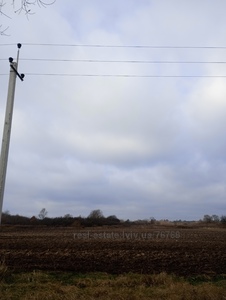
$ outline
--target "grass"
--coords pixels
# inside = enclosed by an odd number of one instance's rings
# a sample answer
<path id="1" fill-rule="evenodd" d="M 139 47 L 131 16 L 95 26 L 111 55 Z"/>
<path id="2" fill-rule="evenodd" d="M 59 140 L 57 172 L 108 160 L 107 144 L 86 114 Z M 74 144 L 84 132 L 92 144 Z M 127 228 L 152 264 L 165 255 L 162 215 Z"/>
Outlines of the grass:
<path id="1" fill-rule="evenodd" d="M 8 270 L 3 261 L 0 265 L 0 299 L 9 300 L 16 300 L 20 299 L 27 300 L 61 300 L 65 299 L 70 300 L 89 300 L 94 299 L 107 300 L 114 299 L 123 300 L 128 299 L 132 300 L 145 299 L 153 299 L 157 300 L 161 299 L 174 300 L 226 300 L 226 275 L 213 280 L 207 277 L 201 277 L 186 279 L 164 273 L 156 274 L 133 274 L 133 273 L 118 275 L 113 275 L 102 273 L 79 274 L 70 272 L 53 272 L 35 271 L 27 273 L 14 273 Z"/>

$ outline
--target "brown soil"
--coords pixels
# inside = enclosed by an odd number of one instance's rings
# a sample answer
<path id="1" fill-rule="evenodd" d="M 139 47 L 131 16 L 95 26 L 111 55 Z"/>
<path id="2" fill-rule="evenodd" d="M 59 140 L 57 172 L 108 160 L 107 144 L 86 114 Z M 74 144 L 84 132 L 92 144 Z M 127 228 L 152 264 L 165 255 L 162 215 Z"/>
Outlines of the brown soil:
<path id="1" fill-rule="evenodd" d="M 185 276 L 192 276 L 204 274 L 211 276 L 226 274 L 226 229 L 214 228 L 216 229 L 195 229 L 153 228 L 149 227 L 141 228 L 98 228 L 86 229 L 37 227 L 33 226 L 27 227 L 18 227 L 2 226 L 0 229 L 0 260 L 5 263 L 8 267 L 16 271 L 30 271 L 35 269 L 43 270 L 87 272 L 105 272 L 114 274 L 118 274 L 127 272 L 146 273 L 159 273 L 164 271 L 168 273 Z"/>

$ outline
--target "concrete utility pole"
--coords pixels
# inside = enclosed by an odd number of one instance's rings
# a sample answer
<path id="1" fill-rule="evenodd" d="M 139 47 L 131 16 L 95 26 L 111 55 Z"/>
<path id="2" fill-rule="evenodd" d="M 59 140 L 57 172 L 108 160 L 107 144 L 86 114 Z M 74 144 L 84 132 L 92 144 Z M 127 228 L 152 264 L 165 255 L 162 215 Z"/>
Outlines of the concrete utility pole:
<path id="1" fill-rule="evenodd" d="M 17 62 L 13 62 L 13 58 L 9 57 L 10 67 L 10 74 L 8 87 L 7 106 L 6 104 L 5 120 L 3 132 L 2 144 L 0 162 L 0 226 L 1 224 L 2 212 L 4 193 L 7 167 L 9 148 L 10 140 L 11 128 L 13 113 L 14 98 L 15 92 L 16 83 L 16 79 L 17 75 L 23 82 L 24 74 L 19 74 L 17 71 L 18 64 L 19 60 L 19 49 L 21 48 L 21 44 L 17 44 L 18 49 L 17 56 Z"/>

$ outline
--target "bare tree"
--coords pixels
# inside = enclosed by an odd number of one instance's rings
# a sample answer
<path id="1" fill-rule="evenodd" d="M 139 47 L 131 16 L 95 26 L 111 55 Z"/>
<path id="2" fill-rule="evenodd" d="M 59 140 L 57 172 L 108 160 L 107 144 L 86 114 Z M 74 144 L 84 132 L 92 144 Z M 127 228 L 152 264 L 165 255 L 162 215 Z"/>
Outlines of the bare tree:
<path id="1" fill-rule="evenodd" d="M 209 215 L 204 215 L 203 220 L 203 222 L 207 223 L 211 223 L 212 221 L 212 217 Z"/>
<path id="2" fill-rule="evenodd" d="M 65 214 L 64 217 L 65 218 L 69 219 L 67 218 L 73 218 L 73 216 L 72 215 L 68 213 L 69 214 Z"/>
<path id="3" fill-rule="evenodd" d="M 6 7 L 10 5 L 12 6 L 12 11 L 15 13 L 19 13 L 17 14 L 24 13 L 28 18 L 28 15 L 34 14 L 33 8 L 36 4 L 36 6 L 47 8 L 46 7 L 55 3 L 57 1 L 55 0 L 43 0 L 45 1 L 39 0 L 13 0 L 11 1 L 13 2 L 9 3 L 5 0 L 0 0 L 0 17 L 3 17 L 11 19 L 10 15 L 9 15 L 6 13 L 5 12 Z M 0 26 L 0 35 L 6 35 L 6 30 L 7 32 L 8 27 L 3 27 L 1 24 Z"/>
<path id="4" fill-rule="evenodd" d="M 219 223 L 220 219 L 221 218 L 217 215 L 212 215 L 212 221 L 216 223 Z"/>
<path id="5" fill-rule="evenodd" d="M 103 212 L 99 209 L 91 211 L 88 217 L 88 218 L 93 219 L 97 219 L 104 218 Z"/>
<path id="6" fill-rule="evenodd" d="M 226 225 L 226 215 L 222 215 L 220 219 L 220 222 L 224 225 Z"/>
<path id="7" fill-rule="evenodd" d="M 48 213 L 46 209 L 44 208 L 43 207 L 38 215 L 38 218 L 42 220 L 45 219 Z"/>

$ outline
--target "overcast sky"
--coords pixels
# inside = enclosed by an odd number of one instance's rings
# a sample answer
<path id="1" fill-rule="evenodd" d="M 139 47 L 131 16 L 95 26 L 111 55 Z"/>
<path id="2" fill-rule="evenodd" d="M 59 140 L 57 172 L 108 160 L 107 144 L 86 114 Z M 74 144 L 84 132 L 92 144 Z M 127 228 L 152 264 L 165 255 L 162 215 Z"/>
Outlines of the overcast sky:
<path id="1" fill-rule="evenodd" d="M 12 130 L 3 211 L 30 216 L 37 215 L 43 207 L 48 210 L 50 218 L 67 214 L 87 216 L 92 209 L 101 209 L 106 217 L 113 214 L 122 219 L 143 219 L 153 217 L 157 219 L 199 220 L 206 214 L 226 215 L 226 77 L 182 77 L 187 76 L 226 76 L 226 63 L 149 63 L 154 61 L 189 62 L 226 62 L 226 48 L 207 48 L 212 47 L 226 47 L 226 3 L 221 0 L 169 0 L 116 0 L 112 1 L 100 0 L 57 0 L 55 4 L 47 8 L 31 7 L 35 13 L 27 18 L 22 14 L 14 14 L 12 5 L 5 6 L 5 11 L 12 19 L 0 16 L 2 28 L 9 26 L 6 36 L 0 36 L 0 74 L 8 74 L 0 77 L 0 130 L 2 134 L 7 94 L 9 66 L 8 57 L 17 55 L 17 43 L 23 43 L 20 53 L 19 72 L 27 74 L 23 83 L 17 79 Z M 135 75 L 138 77 L 64 76 L 31 75 L 30 74 L 58 74 L 99 75 Z M 123 46 L 167 46 L 162 48 L 128 47 Z M 123 47 L 84 47 L 86 45 L 119 46 Z M 48 59 L 65 60 L 84 60 L 79 61 L 48 61 Z M 68 46 L 46 46 L 47 43 Z M 100 60 L 125 62 L 100 62 Z M 24 59 L 47 59 L 42 61 Z M 96 62 L 83 62 L 90 59 Z M 143 61 L 138 63 L 124 61 Z M 186 48 L 172 48 L 176 46 Z"/>

